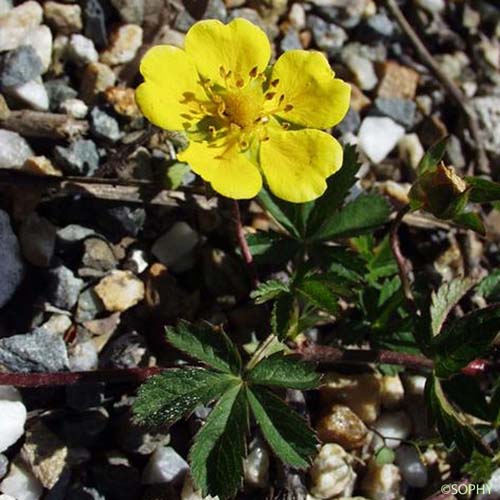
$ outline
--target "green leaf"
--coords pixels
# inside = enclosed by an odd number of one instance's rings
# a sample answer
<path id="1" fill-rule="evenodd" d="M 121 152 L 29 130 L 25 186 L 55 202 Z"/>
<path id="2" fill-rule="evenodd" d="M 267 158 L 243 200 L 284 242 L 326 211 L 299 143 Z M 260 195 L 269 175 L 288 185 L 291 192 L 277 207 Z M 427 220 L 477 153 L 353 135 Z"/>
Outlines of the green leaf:
<path id="1" fill-rule="evenodd" d="M 500 300 L 500 269 L 498 269 L 493 271 L 484 278 L 479 284 L 476 289 L 477 293 L 486 299 L 494 301 Z"/>
<path id="2" fill-rule="evenodd" d="M 349 203 L 340 211 L 332 215 L 325 220 L 314 236 L 314 240 L 327 240 L 351 237 L 371 231 L 387 222 L 390 214 L 390 205 L 382 196 L 374 194 L 358 196 L 355 200 Z"/>
<path id="3" fill-rule="evenodd" d="M 442 386 L 451 400 L 460 408 L 465 412 L 485 421 L 491 420 L 491 413 L 488 404 L 479 384 L 475 378 L 461 374 L 458 374 L 450 379 L 442 382 Z"/>
<path id="4" fill-rule="evenodd" d="M 442 331 L 440 335 L 434 338 L 433 347 L 435 354 L 435 367 L 436 375 L 440 377 L 447 377 L 457 372 L 475 358 L 484 354 L 500 330 L 500 305 L 496 304 L 470 313 L 454 321 Z"/>
<path id="5" fill-rule="evenodd" d="M 500 427 L 500 380 L 498 380 L 492 394 L 489 406 L 489 411 L 490 419 L 493 423 L 496 428 Z"/>
<path id="6" fill-rule="evenodd" d="M 168 370 L 158 375 L 153 377 L 140 387 L 137 398 L 133 405 L 134 418 L 140 423 L 156 427 L 170 425 L 185 415 L 193 411 L 197 405 L 206 404 L 215 399 L 238 381 L 235 377 L 198 368 L 177 368 Z"/>
<path id="7" fill-rule="evenodd" d="M 474 449 L 469 460 L 461 469 L 462 473 L 469 475 L 472 483 L 484 484 L 488 482 L 497 467 L 492 458 L 481 453 Z"/>
<path id="8" fill-rule="evenodd" d="M 456 224 L 461 227 L 471 230 L 483 236 L 487 235 L 486 234 L 486 230 L 482 220 L 478 214 L 473 212 L 464 212 L 457 215 L 451 220 Z"/>
<path id="9" fill-rule="evenodd" d="M 432 335 L 437 336 L 440 332 L 443 325 L 450 312 L 468 292 L 474 286 L 474 280 L 467 278 L 455 278 L 451 282 L 442 284 L 437 292 L 432 292 L 432 300 L 430 309 L 431 319 L 431 327 Z"/>
<path id="10" fill-rule="evenodd" d="M 245 396 L 245 392 L 239 384 L 238 386 L 232 388 L 222 396 L 208 417 L 207 421 L 197 434 L 189 454 L 192 476 L 197 487 L 202 490 L 203 497 L 209 494 L 213 496 L 218 495 L 221 500 L 233 497 L 241 486 L 243 471 L 243 458 L 245 454 L 245 437 L 248 427 L 248 404 Z"/>
<path id="11" fill-rule="evenodd" d="M 302 280 L 295 288 L 298 293 L 310 303 L 316 307 L 333 315 L 337 314 L 339 310 L 338 302 L 336 297 L 326 283 L 319 279 L 313 277 Z"/>
<path id="12" fill-rule="evenodd" d="M 500 183 L 491 181 L 478 177 L 466 177 L 465 181 L 473 187 L 470 191 L 470 201 L 478 203 L 490 203 L 500 201 Z"/>
<path id="13" fill-rule="evenodd" d="M 286 355 L 282 352 L 278 352 L 261 360 L 247 375 L 247 380 L 252 383 L 290 388 L 304 390 L 313 389 L 317 387 L 320 381 L 321 377 L 315 370 L 315 365 L 310 363 L 302 362 L 292 355 Z"/>
<path id="14" fill-rule="evenodd" d="M 247 389 L 249 403 L 256 420 L 266 440 L 276 455 L 286 464 L 303 470 L 309 466 L 310 458 L 316 451 L 317 440 L 312 430 L 305 421 L 289 408 L 282 400 L 269 390 L 258 386 Z"/>
<path id="15" fill-rule="evenodd" d="M 430 147 L 421 160 L 417 168 L 418 173 L 420 176 L 426 173 L 435 169 L 442 159 L 444 155 L 449 137 L 445 137 Z"/>
<path id="16" fill-rule="evenodd" d="M 361 165 L 358 161 L 357 155 L 354 146 L 348 145 L 344 148 L 343 163 L 341 169 L 332 176 L 327 179 L 327 188 L 324 194 L 317 200 L 311 212 L 307 226 L 307 232 L 308 236 L 313 236 L 325 219 L 331 216 L 342 203 L 352 186 L 356 183 L 357 179 L 356 175 Z"/>
<path id="17" fill-rule="evenodd" d="M 242 362 L 237 348 L 225 333 L 222 328 L 216 328 L 206 322 L 195 325 L 181 319 L 175 327 L 167 327 L 166 332 L 167 340 L 176 348 L 219 371 L 239 375 L 241 371 Z"/>
<path id="18" fill-rule="evenodd" d="M 274 218 L 281 226 L 289 232 L 289 234 L 297 238 L 300 238 L 300 233 L 297 221 L 297 208 L 296 204 L 292 204 L 283 200 L 280 200 L 263 188 L 257 197 L 264 207 Z"/>
<path id="19" fill-rule="evenodd" d="M 426 399 L 429 411 L 430 423 L 436 425 L 440 435 L 445 445 L 450 448 L 455 443 L 462 454 L 469 457 L 475 447 L 482 450 L 485 448 L 480 436 L 474 428 L 468 423 L 464 414 L 454 408 L 447 398 L 442 388 L 440 381 L 432 374 L 428 379 L 426 384 L 425 391 Z"/>
<path id="20" fill-rule="evenodd" d="M 381 447 L 381 448 L 377 450 L 375 456 L 375 460 L 378 465 L 392 464 L 394 462 L 395 458 L 395 453 L 392 449 L 385 447 Z"/>
<path id="21" fill-rule="evenodd" d="M 269 280 L 259 284 L 256 290 L 252 291 L 250 295 L 256 304 L 262 304 L 276 298 L 283 293 L 288 293 L 290 290 L 288 284 L 278 280 Z"/>
<path id="22" fill-rule="evenodd" d="M 190 166 L 186 163 L 182 163 L 178 162 L 175 163 L 167 169 L 167 184 L 168 188 L 172 189 L 176 189 L 181 186 L 184 178 L 187 173 L 190 172 Z"/>
<path id="23" fill-rule="evenodd" d="M 271 231 L 265 232 L 261 230 L 256 233 L 247 235 L 246 239 L 251 253 L 254 258 L 256 263 L 261 265 L 266 264 L 271 264 L 276 266 L 291 259 L 300 249 L 300 245 L 298 241 L 286 235 Z"/>
<path id="24" fill-rule="evenodd" d="M 290 336 L 293 337 L 296 332 L 296 328 L 298 319 L 298 312 L 294 297 L 290 293 L 280 295 L 276 301 L 274 302 L 271 317 L 272 332 L 278 339 L 282 340 Z"/>

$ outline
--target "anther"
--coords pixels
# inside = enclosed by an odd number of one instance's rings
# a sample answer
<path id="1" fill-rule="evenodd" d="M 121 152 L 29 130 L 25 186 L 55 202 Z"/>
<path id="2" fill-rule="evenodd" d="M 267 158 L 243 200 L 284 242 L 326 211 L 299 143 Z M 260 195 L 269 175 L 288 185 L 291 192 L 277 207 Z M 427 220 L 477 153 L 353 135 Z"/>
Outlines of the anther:
<path id="1" fill-rule="evenodd" d="M 279 98 L 279 104 L 282 104 L 283 100 L 284 100 L 285 96 L 284 94 L 281 94 Z"/>
<path id="2" fill-rule="evenodd" d="M 292 110 L 293 109 L 293 105 L 289 104 L 287 104 L 284 108 L 284 112 L 288 112 Z"/>
<path id="3" fill-rule="evenodd" d="M 269 92 L 265 94 L 265 98 L 268 100 L 269 100 L 273 99 L 276 94 L 275 92 Z"/>
<path id="4" fill-rule="evenodd" d="M 223 66 L 220 66 L 219 69 L 219 73 L 221 77 L 222 78 L 226 78 L 226 72 Z"/>
<path id="5" fill-rule="evenodd" d="M 257 76 L 258 72 L 258 67 L 256 66 L 254 67 L 253 67 L 249 73 L 249 75 L 251 78 L 255 78 Z"/>
<path id="6" fill-rule="evenodd" d="M 244 85 L 244 80 L 240 78 L 241 79 L 236 80 L 236 86 L 240 88 L 242 88 Z"/>
<path id="7" fill-rule="evenodd" d="M 279 83 L 281 81 L 277 78 L 273 80 L 270 83 L 270 84 L 272 87 L 276 87 Z"/>

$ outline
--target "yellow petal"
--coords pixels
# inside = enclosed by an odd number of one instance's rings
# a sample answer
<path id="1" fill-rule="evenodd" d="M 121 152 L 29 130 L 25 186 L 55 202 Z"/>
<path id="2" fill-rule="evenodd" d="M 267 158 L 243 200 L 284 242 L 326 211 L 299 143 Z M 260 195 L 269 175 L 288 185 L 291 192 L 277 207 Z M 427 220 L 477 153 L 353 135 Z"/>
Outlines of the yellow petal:
<path id="1" fill-rule="evenodd" d="M 179 159 L 189 163 L 193 171 L 199 175 L 206 181 L 210 183 L 215 191 L 227 197 L 235 199 L 248 199 L 256 196 L 262 187 L 262 178 L 256 166 L 251 163 L 246 157 L 234 149 L 228 152 L 223 148 L 213 146 L 206 142 L 197 142 L 191 141 L 188 148 L 177 155 Z"/>
<path id="2" fill-rule="evenodd" d="M 139 107 L 148 120 L 162 128 L 172 130 L 185 130 L 189 124 L 190 111 L 197 107 L 193 105 L 193 99 L 202 100 L 206 99 L 203 89 L 199 83 L 199 76 L 194 65 L 185 51 L 173 46 L 159 45 L 152 48 L 146 53 L 141 62 L 140 71 L 145 80 L 136 90 L 136 99 Z"/>
<path id="3" fill-rule="evenodd" d="M 342 80 L 334 78 L 334 74 L 326 58 L 320 52 L 299 50 L 291 50 L 284 53 L 278 60 L 273 68 L 271 81 L 280 80 L 274 91 L 278 98 L 284 93 L 283 107 L 287 105 L 294 106 L 290 111 L 275 113 L 287 121 L 308 127 L 317 128 L 329 128 L 340 122 L 348 111 L 350 98 L 351 87 Z"/>
<path id="4" fill-rule="evenodd" d="M 198 22 L 192 26 L 186 35 L 185 42 L 185 50 L 193 59 L 200 74 L 214 83 L 225 86 L 225 81 L 221 73 L 221 66 L 226 72 L 230 70 L 233 83 L 240 78 L 244 84 L 250 79 L 249 73 L 256 68 L 258 72 L 265 71 L 271 55 L 270 43 L 265 33 L 259 28 L 247 20 L 241 18 L 237 18 L 226 25 L 216 20 L 207 20 Z"/>
<path id="5" fill-rule="evenodd" d="M 341 145 L 330 135 L 322 131 L 310 129 L 287 131 L 269 128 L 269 140 L 262 143 L 260 151 L 260 164 L 267 182 L 272 192 L 278 197 L 285 200 L 298 203 L 307 202 L 317 198 L 322 195 L 326 188 L 326 179 L 342 166 L 343 152 Z"/>

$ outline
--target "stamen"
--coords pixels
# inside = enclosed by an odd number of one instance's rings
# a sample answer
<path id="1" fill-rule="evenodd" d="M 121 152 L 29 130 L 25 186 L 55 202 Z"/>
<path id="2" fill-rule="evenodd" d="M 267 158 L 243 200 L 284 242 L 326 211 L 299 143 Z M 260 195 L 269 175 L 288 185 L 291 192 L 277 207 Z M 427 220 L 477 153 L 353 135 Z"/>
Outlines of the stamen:
<path id="1" fill-rule="evenodd" d="M 283 95 L 282 93 L 279 98 L 279 104 L 281 105 L 285 97 L 284 93 Z"/>
<path id="2" fill-rule="evenodd" d="M 276 87 L 279 83 L 281 81 L 277 78 L 273 80 L 270 83 L 270 84 L 272 87 Z"/>
<path id="3" fill-rule="evenodd" d="M 265 94 L 265 98 L 268 100 L 269 100 L 273 99 L 276 94 L 275 92 L 269 92 Z"/>
<path id="4" fill-rule="evenodd" d="M 292 110 L 293 109 L 293 105 L 289 104 L 287 104 L 284 108 L 284 112 L 288 112 Z"/>
<path id="5" fill-rule="evenodd" d="M 244 85 L 244 80 L 240 78 L 236 80 L 236 85 L 238 88 L 242 88 Z"/>
<path id="6" fill-rule="evenodd" d="M 219 73 L 221 77 L 225 79 L 227 77 L 227 73 L 223 66 L 220 66 L 219 69 Z"/>
<path id="7" fill-rule="evenodd" d="M 249 75 L 251 78 L 255 78 L 257 76 L 258 72 L 258 67 L 256 66 L 254 67 L 253 67 L 249 73 Z"/>

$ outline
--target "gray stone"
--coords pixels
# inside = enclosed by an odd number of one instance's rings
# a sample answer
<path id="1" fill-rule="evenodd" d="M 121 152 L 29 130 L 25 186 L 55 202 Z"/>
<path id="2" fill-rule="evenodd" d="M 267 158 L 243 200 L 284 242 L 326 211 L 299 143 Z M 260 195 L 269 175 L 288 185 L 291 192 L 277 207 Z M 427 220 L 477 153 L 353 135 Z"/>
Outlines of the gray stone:
<path id="1" fill-rule="evenodd" d="M 144 470 L 142 480 L 143 484 L 172 483 L 181 483 L 189 469 L 189 464 L 171 447 L 158 447 L 155 452 L 151 455 L 150 459 Z"/>
<path id="2" fill-rule="evenodd" d="M 0 454 L 0 479 L 1 479 L 6 475 L 8 471 L 9 461 L 7 457 L 3 454 Z"/>
<path id="3" fill-rule="evenodd" d="M 466 165 L 466 161 L 463 152 L 461 142 L 457 136 L 453 134 L 450 134 L 447 144 L 446 149 L 446 153 L 451 163 L 455 168 L 459 170 L 463 169 Z"/>
<path id="4" fill-rule="evenodd" d="M 49 108 L 49 98 L 45 88 L 40 78 L 12 87 L 6 88 L 5 92 L 24 104 L 24 106 L 37 111 L 47 111 Z"/>
<path id="5" fill-rule="evenodd" d="M 361 122 L 360 116 L 358 112 L 354 109 L 350 108 L 347 113 L 343 120 L 336 126 L 339 131 L 343 134 L 351 133 L 356 134 L 360 126 Z"/>
<path id="6" fill-rule="evenodd" d="M 136 332 L 130 332 L 121 336 L 109 345 L 101 357 L 101 364 L 103 367 L 124 368 L 135 368 L 143 366 L 149 366 L 150 355 L 144 338 Z"/>
<path id="7" fill-rule="evenodd" d="M 77 301 L 81 290 L 84 284 L 83 280 L 76 277 L 71 270 L 62 265 L 50 271 L 50 276 L 51 280 L 50 287 L 50 302 L 54 305 L 63 309 L 69 310 L 73 308 Z"/>
<path id="8" fill-rule="evenodd" d="M 71 143 L 69 147 L 56 146 L 54 151 L 56 161 L 64 169 L 67 174 L 74 175 L 85 175 L 89 176 L 95 173 L 99 164 L 99 154 L 96 146 L 94 142 L 90 140 L 79 139 Z"/>
<path id="9" fill-rule="evenodd" d="M 0 304 L 0 308 L 4 306 L 11 298 L 23 279 L 24 273 L 24 264 L 21 257 L 20 247 L 16 236 L 11 227 L 9 215 L 4 211 L 0 209 Z"/>
<path id="10" fill-rule="evenodd" d="M 307 19 L 307 26 L 312 30 L 315 41 L 319 48 L 328 52 L 335 52 L 342 48 L 348 37 L 347 34 L 343 28 L 332 23 L 329 23 L 318 16 L 310 15 Z"/>
<path id="11" fill-rule="evenodd" d="M 79 322 L 88 321 L 94 319 L 97 315 L 105 310 L 104 306 L 101 300 L 92 288 L 88 288 L 80 294 L 78 301 L 77 309 L 76 314 L 76 320 Z"/>
<path id="12" fill-rule="evenodd" d="M 96 107 L 94 107 L 90 113 L 90 122 L 91 132 L 98 138 L 106 139 L 115 143 L 121 136 L 119 125 L 116 119 Z"/>
<path id="13" fill-rule="evenodd" d="M 67 58 L 79 66 L 84 66 L 93 62 L 97 62 L 98 58 L 99 57 L 92 40 L 80 34 L 72 34 L 67 47 Z"/>
<path id="14" fill-rule="evenodd" d="M 374 103 L 376 111 L 382 115 L 391 118 L 402 125 L 408 130 L 413 126 L 415 119 L 416 103 L 410 100 L 395 98 L 377 98 Z"/>
<path id="15" fill-rule="evenodd" d="M 418 6 L 434 14 L 442 12 L 445 10 L 446 6 L 445 0 L 415 0 Z"/>
<path id="16" fill-rule="evenodd" d="M 124 22 L 137 24 L 141 25 L 143 21 L 144 15 L 144 0 L 111 0 L 111 3 L 115 8 Z"/>
<path id="17" fill-rule="evenodd" d="M 374 40 L 378 40 L 382 37 L 390 38 L 394 34 L 395 28 L 394 24 L 390 19 L 385 13 L 382 12 L 369 17 L 368 18 L 362 31 L 363 36 L 368 36 Z"/>
<path id="18" fill-rule="evenodd" d="M 75 224 L 71 224 L 57 231 L 57 237 L 62 243 L 69 244 L 78 242 L 88 237 L 96 234 L 94 230 L 86 227 Z"/>
<path id="19" fill-rule="evenodd" d="M 62 103 L 68 99 L 76 98 L 78 94 L 76 90 L 69 86 L 67 82 L 63 79 L 55 79 L 53 80 L 49 80 L 44 83 L 49 99 L 49 107 L 51 111 L 57 111 Z"/>
<path id="20" fill-rule="evenodd" d="M 84 35 L 94 41 L 95 47 L 102 48 L 108 44 L 108 39 L 106 27 L 106 21 L 103 8 L 99 0 L 86 0 L 84 7 L 85 20 L 84 29 Z"/>
<path id="21" fill-rule="evenodd" d="M 144 224 L 146 216 L 144 208 L 133 208 L 126 206 L 116 206 L 103 211 L 102 216 L 99 221 L 102 228 L 113 237 L 119 238 L 126 234 L 126 235 L 137 236 Z"/>
<path id="22" fill-rule="evenodd" d="M 396 463 L 400 470 L 402 476 L 409 486 L 416 488 L 421 488 L 425 487 L 428 481 L 428 475 L 426 466 L 422 462 L 418 452 L 414 446 L 403 444 L 396 449 Z"/>
<path id="23" fill-rule="evenodd" d="M 101 271 L 108 271 L 117 267 L 117 261 L 109 244 L 101 238 L 92 237 L 84 240 L 84 254 L 82 258 L 82 263 L 86 266 Z"/>
<path id="24" fill-rule="evenodd" d="M 487 151 L 491 152 L 496 157 L 500 156 L 500 96 L 491 95 L 493 96 L 487 96 L 474 98 L 472 102 L 478 114 L 481 126 L 483 127 L 484 145 Z"/>
<path id="25" fill-rule="evenodd" d="M 39 216 L 33 212 L 23 223 L 20 229 L 20 241 L 23 253 L 26 259 L 33 265 L 41 267 L 48 267 L 54 253 L 56 233 L 56 228 L 51 222 L 44 218 Z"/>
<path id="26" fill-rule="evenodd" d="M 17 168 L 23 165 L 27 158 L 34 155 L 33 151 L 26 140 L 16 132 L 0 129 L 0 168 Z"/>
<path id="27" fill-rule="evenodd" d="M 223 0 L 209 0 L 205 12 L 203 16 L 204 19 L 217 19 L 223 22 L 225 22 L 227 18 L 227 11 L 226 6 Z"/>
<path id="28" fill-rule="evenodd" d="M 0 339 L 0 364 L 10 371 L 19 372 L 51 372 L 60 371 L 68 369 L 68 356 L 66 346 L 64 340 L 59 335 L 55 335 L 43 329 L 37 328 L 32 333 L 17 335 L 10 337 Z"/>
<path id="29" fill-rule="evenodd" d="M 95 370 L 98 366 L 98 355 L 96 347 L 89 334 L 83 329 L 79 327 L 76 341 L 72 344 L 69 350 L 69 366 L 71 371 L 84 371 Z"/>
<path id="30" fill-rule="evenodd" d="M 0 86 L 4 88 L 21 85 L 32 80 L 41 75 L 43 68 L 43 63 L 39 56 L 33 47 L 29 46 L 21 46 L 13 50 L 9 51 L 1 56 L 0 63 Z"/>
<path id="31" fill-rule="evenodd" d="M 283 38 L 280 43 L 281 50 L 285 52 L 285 51 L 298 49 L 302 49 L 302 46 L 300 40 L 298 31 L 291 27 Z"/>

